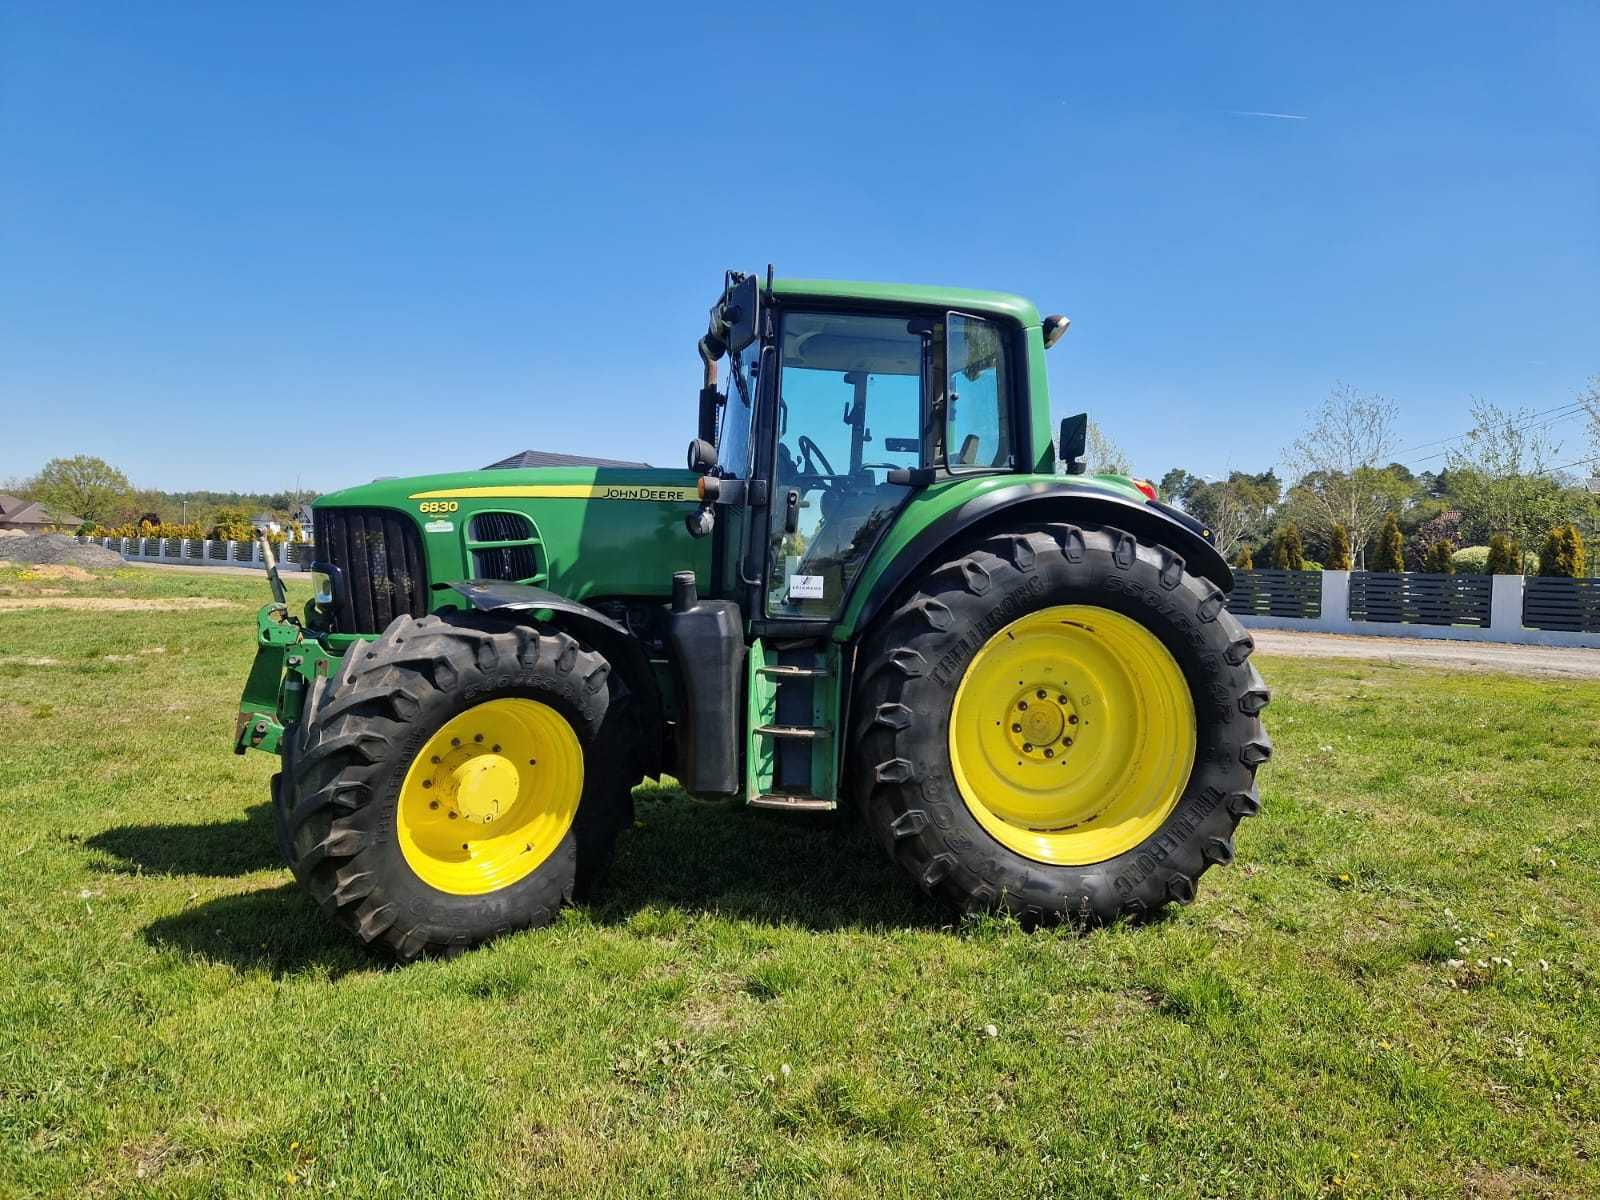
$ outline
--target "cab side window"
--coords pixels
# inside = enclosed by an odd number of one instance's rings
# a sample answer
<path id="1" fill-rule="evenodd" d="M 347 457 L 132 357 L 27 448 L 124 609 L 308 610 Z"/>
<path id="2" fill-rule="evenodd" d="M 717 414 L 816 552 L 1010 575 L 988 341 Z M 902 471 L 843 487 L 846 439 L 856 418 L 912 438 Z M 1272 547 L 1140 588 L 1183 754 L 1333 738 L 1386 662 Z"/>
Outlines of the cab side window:
<path id="1" fill-rule="evenodd" d="M 953 312 L 947 317 L 946 344 L 945 449 L 950 470 L 1007 468 L 1013 461 L 1009 413 L 1011 384 L 1005 334 L 996 323 Z"/>

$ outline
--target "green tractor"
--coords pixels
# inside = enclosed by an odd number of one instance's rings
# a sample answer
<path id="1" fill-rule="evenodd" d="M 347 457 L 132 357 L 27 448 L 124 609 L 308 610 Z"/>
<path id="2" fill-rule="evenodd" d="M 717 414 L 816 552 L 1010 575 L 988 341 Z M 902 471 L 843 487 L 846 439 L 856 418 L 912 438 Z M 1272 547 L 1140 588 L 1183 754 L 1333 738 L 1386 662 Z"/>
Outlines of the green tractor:
<path id="1" fill-rule="evenodd" d="M 850 808 L 920 887 L 957 910 L 1006 910 L 1026 924 L 1105 922 L 1192 900 L 1199 875 L 1232 859 L 1236 824 L 1260 808 L 1254 776 L 1271 751 L 1260 717 L 1270 694 L 1249 660 L 1253 641 L 1224 607 L 1232 575 L 1202 526 L 1134 479 L 1084 473 L 1085 417 L 1068 418 L 1053 441 L 1044 356 L 1068 325 L 1015 296 L 970 290 L 771 278 L 728 272 L 703 339 L 697 434 L 683 470 L 596 466 L 495 470 L 384 480 L 324 497 L 315 507 L 316 595 L 296 617 L 278 596 L 258 617 L 258 653 L 243 694 L 235 744 L 282 755 L 271 789 L 280 849 L 295 874 L 334 921 L 401 958 L 459 951 L 511 930 L 542 925 L 597 885 L 632 814 L 631 790 L 644 778 L 671 774 L 689 793 L 791 814 Z"/>

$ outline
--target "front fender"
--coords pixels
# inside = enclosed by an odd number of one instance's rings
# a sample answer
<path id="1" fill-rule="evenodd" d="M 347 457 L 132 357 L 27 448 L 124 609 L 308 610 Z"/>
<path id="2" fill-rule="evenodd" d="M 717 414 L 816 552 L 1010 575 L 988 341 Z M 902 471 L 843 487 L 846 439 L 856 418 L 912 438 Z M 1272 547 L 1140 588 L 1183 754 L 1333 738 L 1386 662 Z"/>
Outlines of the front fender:
<path id="1" fill-rule="evenodd" d="M 593 608 L 534 585 L 495 581 L 457 581 L 446 585 L 462 597 L 473 610 L 523 623 L 543 619 L 569 632 L 600 652 L 621 676 L 640 705 L 640 723 L 646 734 L 642 767 L 652 777 L 660 774 L 664 766 L 665 710 L 659 684 L 644 647 L 628 629 Z"/>

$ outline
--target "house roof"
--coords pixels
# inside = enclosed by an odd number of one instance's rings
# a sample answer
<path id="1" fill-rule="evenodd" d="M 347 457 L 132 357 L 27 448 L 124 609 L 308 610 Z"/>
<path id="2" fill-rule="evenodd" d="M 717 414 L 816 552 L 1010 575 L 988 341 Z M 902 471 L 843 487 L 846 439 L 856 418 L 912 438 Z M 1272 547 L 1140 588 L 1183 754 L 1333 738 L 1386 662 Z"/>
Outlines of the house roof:
<path id="1" fill-rule="evenodd" d="M 649 468 L 649 463 L 531 450 L 526 450 L 502 460 L 489 464 L 485 470 L 537 467 L 602 467 Z"/>
<path id="2" fill-rule="evenodd" d="M 10 495 L 0 495 L 0 522 L 13 525 L 34 525 L 43 526 L 58 525 L 75 527 L 84 523 L 83 518 L 54 511 L 39 503 L 27 501 Z"/>

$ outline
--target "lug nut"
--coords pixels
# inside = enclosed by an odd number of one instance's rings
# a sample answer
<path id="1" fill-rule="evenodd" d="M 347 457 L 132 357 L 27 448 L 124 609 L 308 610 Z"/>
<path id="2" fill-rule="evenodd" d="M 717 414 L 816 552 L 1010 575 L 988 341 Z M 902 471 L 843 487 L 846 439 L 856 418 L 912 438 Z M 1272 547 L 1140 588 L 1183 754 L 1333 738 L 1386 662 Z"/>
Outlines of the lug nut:
<path id="1" fill-rule="evenodd" d="M 1038 699 L 1042 700 L 1047 698 L 1046 690 L 1040 689 L 1035 693 Z"/>
<path id="2" fill-rule="evenodd" d="M 1022 728 L 1021 723 L 1013 723 L 1011 727 L 1013 732 L 1021 733 Z"/>
<path id="3" fill-rule="evenodd" d="M 453 747 L 458 747 L 461 745 L 461 741 L 458 737 L 456 738 L 452 738 L 451 743 Z"/>
<path id="4" fill-rule="evenodd" d="M 1023 748 L 1025 752 L 1032 752 L 1034 747 L 1031 743 L 1025 742 Z"/>
<path id="5" fill-rule="evenodd" d="M 440 763 L 442 759 L 437 755 L 433 755 L 430 760 L 432 764 L 436 765 Z"/>
<path id="6" fill-rule="evenodd" d="M 1063 739 L 1063 745 L 1069 747 L 1074 743 L 1071 737 L 1066 737 L 1068 738 Z"/>
<path id="7" fill-rule="evenodd" d="M 1057 699 L 1058 704 L 1065 706 L 1068 702 L 1066 695 L 1059 695 Z"/>
<path id="8" fill-rule="evenodd" d="M 426 779 L 422 781 L 422 787 L 425 789 L 430 789 L 433 785 L 431 780 Z"/>
<path id="9" fill-rule="evenodd" d="M 1019 701 L 1017 706 L 1019 710 L 1026 711 L 1028 707 L 1027 703 L 1024 699 L 1024 701 Z"/>
<path id="10" fill-rule="evenodd" d="M 1047 758 L 1054 758 L 1054 752 L 1053 748 L 1046 747 L 1044 751 L 1044 756 Z"/>
<path id="11" fill-rule="evenodd" d="M 481 733 L 474 736 L 474 741 L 477 743 L 481 743 L 484 741 L 484 737 Z"/>
<path id="12" fill-rule="evenodd" d="M 437 800 L 431 800 L 428 807 L 432 810 L 437 810 L 440 806 L 440 802 Z"/>
<path id="13" fill-rule="evenodd" d="M 1069 714 L 1068 719 L 1068 724 L 1074 725 L 1078 723 L 1078 716 L 1075 714 Z"/>
<path id="14" fill-rule="evenodd" d="M 457 811 L 451 810 L 448 815 L 450 819 L 457 819 L 459 815 Z"/>

